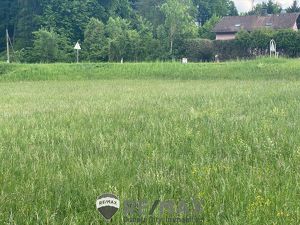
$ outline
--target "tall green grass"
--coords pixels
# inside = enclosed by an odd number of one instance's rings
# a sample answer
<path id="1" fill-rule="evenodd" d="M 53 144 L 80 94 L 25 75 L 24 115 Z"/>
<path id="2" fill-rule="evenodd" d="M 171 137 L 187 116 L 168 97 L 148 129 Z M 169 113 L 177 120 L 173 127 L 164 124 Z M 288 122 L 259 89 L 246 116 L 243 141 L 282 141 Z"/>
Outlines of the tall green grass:
<path id="1" fill-rule="evenodd" d="M 275 79 L 300 80 L 300 59 L 291 60 L 287 59 L 269 59 L 267 58 L 250 61 L 246 61 L 219 63 L 202 63 L 198 64 L 192 63 L 188 64 L 172 63 L 136 63 L 114 64 L 105 63 L 99 64 L 86 63 L 80 64 L 34 64 L 30 65 L 20 64 L 14 64 L 8 65 L 4 63 L 0 64 L 0 81 L 30 81 L 53 80 L 76 80 L 119 79 L 168 79 L 191 80 L 210 80 L 214 79 L 251 80 L 255 79 L 266 80 Z"/>
<path id="2" fill-rule="evenodd" d="M 50 80 L 41 82 L 0 82 L 0 224 L 105 224 L 95 207 L 96 197 L 103 193 L 113 192 L 122 199 L 143 200 L 189 199 L 195 196 L 203 199 L 203 224 L 258 224 L 300 224 L 300 183 L 300 84 L 297 70 L 299 63 L 295 60 L 281 60 L 278 64 L 268 60 L 261 61 L 219 64 L 192 64 L 188 65 L 172 64 L 138 64 L 112 65 L 106 64 L 66 65 L 2 65 L 2 81 Z M 113 219 L 112 224 L 122 224 L 122 208 Z M 241 72 L 250 73 L 246 68 L 257 68 L 251 79 Z M 279 73 L 259 73 L 259 71 L 286 71 Z M 129 71 L 127 79 L 121 77 Z M 99 71 L 92 75 L 92 70 Z M 104 80 L 110 78 L 117 80 Z"/>

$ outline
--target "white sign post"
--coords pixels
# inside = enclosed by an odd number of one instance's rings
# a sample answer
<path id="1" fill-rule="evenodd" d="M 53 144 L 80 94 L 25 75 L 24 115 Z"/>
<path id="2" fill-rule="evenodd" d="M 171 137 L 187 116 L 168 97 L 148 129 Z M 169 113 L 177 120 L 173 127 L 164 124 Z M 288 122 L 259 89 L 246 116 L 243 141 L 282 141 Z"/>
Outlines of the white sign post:
<path id="1" fill-rule="evenodd" d="M 79 50 L 81 50 L 81 48 L 79 42 L 77 42 L 74 48 L 77 52 L 77 63 L 79 63 Z"/>
<path id="2" fill-rule="evenodd" d="M 188 63 L 188 59 L 186 58 L 182 58 L 182 62 L 183 64 L 187 64 Z"/>
<path id="3" fill-rule="evenodd" d="M 272 39 L 270 42 L 270 57 L 272 57 L 273 52 L 275 56 L 275 58 L 278 58 L 279 52 L 278 54 L 277 49 L 276 42 Z"/>

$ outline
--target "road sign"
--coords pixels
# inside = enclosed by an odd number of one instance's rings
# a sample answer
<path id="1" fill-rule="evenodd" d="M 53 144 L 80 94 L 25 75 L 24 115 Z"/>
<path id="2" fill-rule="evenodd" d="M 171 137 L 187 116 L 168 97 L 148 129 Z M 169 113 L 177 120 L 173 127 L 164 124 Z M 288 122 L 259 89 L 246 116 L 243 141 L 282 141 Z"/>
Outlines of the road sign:
<path id="1" fill-rule="evenodd" d="M 79 42 L 77 42 L 74 48 L 77 52 L 77 58 L 76 56 L 77 62 L 78 64 L 79 61 L 79 50 L 81 50 L 81 48 Z"/>
<path id="2" fill-rule="evenodd" d="M 77 42 L 74 48 L 76 50 L 81 50 L 81 48 L 79 42 Z"/>

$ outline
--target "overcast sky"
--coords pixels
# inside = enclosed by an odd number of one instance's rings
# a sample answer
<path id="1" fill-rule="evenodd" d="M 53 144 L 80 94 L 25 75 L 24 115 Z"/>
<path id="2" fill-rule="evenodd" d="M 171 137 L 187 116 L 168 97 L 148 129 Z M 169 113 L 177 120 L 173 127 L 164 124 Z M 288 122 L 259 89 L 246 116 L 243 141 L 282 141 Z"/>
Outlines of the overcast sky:
<path id="1" fill-rule="evenodd" d="M 251 8 L 252 2 L 251 4 L 252 0 L 234 0 L 235 3 L 239 11 L 242 12 L 249 11 Z M 285 8 L 290 6 L 291 4 L 292 6 L 293 0 L 274 0 L 277 2 Z M 264 1 L 267 2 L 267 0 L 255 0 L 255 3 L 260 3 Z"/>

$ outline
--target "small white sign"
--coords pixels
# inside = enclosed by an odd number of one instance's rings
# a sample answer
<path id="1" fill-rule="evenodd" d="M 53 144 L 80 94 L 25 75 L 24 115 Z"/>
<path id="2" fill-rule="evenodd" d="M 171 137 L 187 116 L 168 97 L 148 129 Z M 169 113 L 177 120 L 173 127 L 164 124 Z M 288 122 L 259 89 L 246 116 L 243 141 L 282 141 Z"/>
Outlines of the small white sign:
<path id="1" fill-rule="evenodd" d="M 275 52 L 276 51 L 274 43 L 271 43 L 270 50 L 271 52 Z"/>
<path id="2" fill-rule="evenodd" d="M 186 58 L 182 58 L 182 62 L 183 64 L 187 64 L 188 63 L 188 59 Z"/>
<path id="3" fill-rule="evenodd" d="M 276 42 L 272 39 L 270 42 L 270 52 L 275 52 L 276 54 L 277 51 L 276 46 Z"/>
<path id="4" fill-rule="evenodd" d="M 81 50 L 81 48 L 79 42 L 77 42 L 74 48 L 76 50 Z"/>

